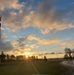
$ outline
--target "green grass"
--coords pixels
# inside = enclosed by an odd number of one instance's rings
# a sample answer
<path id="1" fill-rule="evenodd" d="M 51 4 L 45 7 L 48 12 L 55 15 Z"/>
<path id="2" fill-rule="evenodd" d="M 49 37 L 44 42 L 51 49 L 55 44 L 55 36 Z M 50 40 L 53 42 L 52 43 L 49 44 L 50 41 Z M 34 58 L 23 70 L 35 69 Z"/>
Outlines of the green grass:
<path id="1" fill-rule="evenodd" d="M 28 75 L 39 74 L 37 73 L 41 74 L 45 74 L 58 75 L 64 75 L 62 74 L 66 72 L 65 68 L 62 67 L 59 63 L 60 62 L 52 61 L 48 62 L 50 61 L 25 61 L 23 62 L 18 62 L 6 63 L 0 64 L 0 75 Z"/>

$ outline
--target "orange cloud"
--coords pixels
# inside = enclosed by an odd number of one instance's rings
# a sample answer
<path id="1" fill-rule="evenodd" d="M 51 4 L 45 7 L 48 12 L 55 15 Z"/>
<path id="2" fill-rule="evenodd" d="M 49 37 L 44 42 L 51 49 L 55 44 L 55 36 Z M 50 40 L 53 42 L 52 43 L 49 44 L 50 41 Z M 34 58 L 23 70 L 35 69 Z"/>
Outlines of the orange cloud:
<path id="1" fill-rule="evenodd" d="M 33 35 L 29 35 L 28 37 L 27 35 L 27 40 L 34 40 L 38 42 L 40 44 L 46 44 L 44 45 L 51 44 L 57 44 L 61 42 L 61 40 L 59 39 L 41 39 Z"/>

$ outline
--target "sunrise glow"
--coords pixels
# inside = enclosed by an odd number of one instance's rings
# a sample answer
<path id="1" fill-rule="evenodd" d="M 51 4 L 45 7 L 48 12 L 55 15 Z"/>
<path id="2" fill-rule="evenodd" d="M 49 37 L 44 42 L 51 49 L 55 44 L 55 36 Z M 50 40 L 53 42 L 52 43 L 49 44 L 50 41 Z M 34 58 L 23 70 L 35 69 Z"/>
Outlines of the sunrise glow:
<path id="1" fill-rule="evenodd" d="M 8 0 L 7 2 L 4 0 L 3 1 L 3 3 L 1 0 L 0 4 L 2 4 L 2 6 L 0 8 L 0 14 L 3 16 L 0 16 L 1 28 L 1 38 L 0 45 L 0 52 L 4 51 L 7 54 L 24 55 L 27 57 L 34 54 L 35 56 L 37 55 L 43 55 L 47 54 L 48 55 L 46 56 L 51 58 L 56 56 L 55 54 L 52 56 L 48 54 L 51 54 L 57 52 L 58 52 L 59 56 L 64 57 L 59 53 L 64 53 L 64 49 L 67 47 L 71 48 L 71 50 L 74 46 L 74 21 L 73 14 L 74 12 L 72 8 L 73 8 L 73 4 L 74 4 L 72 0 L 68 0 L 66 4 L 66 1 L 64 0 L 59 0 L 61 1 L 54 0 L 50 1 L 52 0 L 35 0 L 31 2 L 29 1 L 31 0 L 13 0 L 12 2 Z M 68 9 L 71 8 L 70 10 Z M 41 57 L 43 56 L 39 56 Z"/>

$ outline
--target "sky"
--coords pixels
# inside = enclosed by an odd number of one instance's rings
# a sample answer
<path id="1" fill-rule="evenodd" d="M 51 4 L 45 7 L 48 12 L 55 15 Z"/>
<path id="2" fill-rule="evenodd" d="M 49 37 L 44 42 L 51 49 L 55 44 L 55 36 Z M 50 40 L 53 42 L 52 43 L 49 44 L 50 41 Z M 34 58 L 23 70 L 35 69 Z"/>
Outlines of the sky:
<path id="1" fill-rule="evenodd" d="M 74 47 L 74 0 L 6 0 L 0 0 L 0 15 L 2 15 L 1 25 L 1 30 L 0 47 L 0 52 L 4 51 L 5 53 L 10 54 L 20 55 L 21 54 L 34 55 L 38 54 L 40 55 L 47 54 L 45 55 L 53 54 L 53 52 L 56 53 L 56 52 L 60 54 L 60 53 L 64 53 L 64 49 L 67 47 L 73 49 Z"/>

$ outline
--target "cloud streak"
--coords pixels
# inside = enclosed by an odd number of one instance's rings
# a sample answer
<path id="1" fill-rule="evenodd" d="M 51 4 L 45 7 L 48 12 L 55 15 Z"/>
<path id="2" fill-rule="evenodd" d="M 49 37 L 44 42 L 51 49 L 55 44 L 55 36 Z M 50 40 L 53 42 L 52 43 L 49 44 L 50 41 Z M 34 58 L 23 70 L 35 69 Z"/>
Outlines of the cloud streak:
<path id="1" fill-rule="evenodd" d="M 58 39 L 41 39 L 33 35 L 29 35 L 29 37 L 28 35 L 26 39 L 29 40 L 33 41 L 33 40 L 39 43 L 40 44 L 48 45 L 49 44 L 55 44 L 56 42 L 56 44 L 62 41 Z"/>

